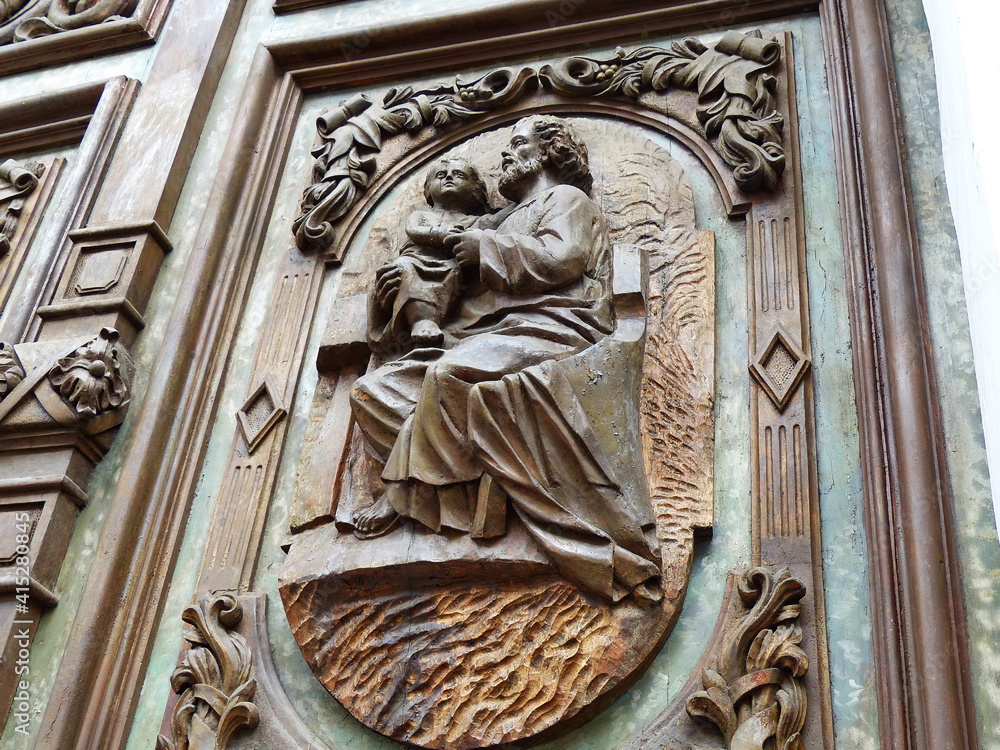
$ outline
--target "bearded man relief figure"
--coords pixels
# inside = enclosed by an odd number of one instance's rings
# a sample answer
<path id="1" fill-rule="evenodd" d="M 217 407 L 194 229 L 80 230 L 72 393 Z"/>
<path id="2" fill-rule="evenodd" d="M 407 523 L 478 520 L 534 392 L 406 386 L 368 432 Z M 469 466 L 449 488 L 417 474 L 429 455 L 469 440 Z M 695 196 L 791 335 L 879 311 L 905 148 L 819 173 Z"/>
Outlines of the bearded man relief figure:
<path id="1" fill-rule="evenodd" d="M 688 585 L 694 530 L 711 526 L 714 251 L 711 234 L 694 229 L 693 198 L 683 170 L 635 125 L 531 116 L 512 128 L 476 136 L 431 165 L 422 184 L 428 207 L 407 209 L 405 196 L 416 196 L 418 181 L 377 222 L 353 287 L 367 292 L 367 336 L 373 359 L 351 390 L 352 449 L 338 490 L 337 522 L 298 535 L 281 572 L 282 597 L 291 627 L 312 669 L 355 718 L 391 738 L 434 749 L 477 747 L 565 732 L 605 706 L 640 674 L 671 630 Z M 492 154 L 501 162 L 497 188 L 502 202 L 481 176 Z"/>
<path id="2" fill-rule="evenodd" d="M 356 527 L 364 536 L 380 534 L 402 515 L 438 532 L 444 524 L 469 532 L 472 520 L 462 507 L 441 508 L 457 495 L 453 487 L 467 482 L 496 481 L 518 518 L 561 573 L 593 593 L 615 601 L 641 585 L 642 596 L 658 598 L 659 555 L 642 530 L 654 526 L 651 512 L 638 519 L 628 516 L 599 449 L 592 455 L 586 420 L 575 427 L 559 409 L 551 409 L 554 371 L 544 364 L 573 356 L 613 331 L 611 248 L 601 210 L 587 195 L 592 183 L 585 146 L 563 122 L 531 118 L 518 124 L 503 158 L 500 192 L 514 204 L 495 230 L 456 225 L 446 239 L 468 283 L 447 330 L 455 342 L 445 350 L 419 348 L 361 377 L 352 394 L 353 413 L 382 469 L 385 492 L 374 506 L 355 514 Z M 399 295 L 398 265 L 390 263 L 376 275 L 375 306 L 386 307 Z M 518 398 L 525 399 L 526 412 L 511 410 Z M 545 419 L 530 419 L 542 411 Z"/>

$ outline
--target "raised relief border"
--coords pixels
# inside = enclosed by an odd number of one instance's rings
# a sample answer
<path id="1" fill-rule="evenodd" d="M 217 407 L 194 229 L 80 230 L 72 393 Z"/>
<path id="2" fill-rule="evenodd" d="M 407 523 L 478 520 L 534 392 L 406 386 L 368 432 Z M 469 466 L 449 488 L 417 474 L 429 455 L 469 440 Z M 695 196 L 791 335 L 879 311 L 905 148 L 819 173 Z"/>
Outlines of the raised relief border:
<path id="1" fill-rule="evenodd" d="M 0 234 L 11 243 L 0 261 L 0 299 L 6 304 L 0 340 L 0 594 L 0 704 L 5 715 L 18 682 L 15 672 L 19 655 L 33 637 L 42 612 L 57 606 L 56 583 L 78 513 L 90 502 L 85 489 L 94 465 L 104 456 L 129 406 L 134 367 L 113 320 L 102 322 L 80 317 L 77 328 L 40 342 L 29 329 L 34 309 L 47 284 L 56 286 L 70 254 L 61 234 L 85 221 L 94 192 L 137 88 L 136 82 L 121 78 L 20 102 L 0 110 L 0 144 L 11 152 L 42 150 L 78 143 L 89 129 L 94 136 L 78 147 L 70 167 L 61 158 L 41 164 L 12 160 L 0 164 Z M 120 283 L 129 273 L 125 267 L 110 273 L 94 264 L 78 273 L 80 288 L 106 287 L 112 275 Z M 49 268 L 48 274 L 30 273 L 17 289 L 20 296 L 9 305 L 13 278 L 29 259 L 34 268 Z M 43 212 L 54 241 L 33 241 Z M 48 201 L 58 178 L 62 198 L 57 202 Z"/>
<path id="2" fill-rule="evenodd" d="M 319 117 L 314 178 L 306 189 L 295 225 L 295 243 L 272 299 L 272 311 L 254 365 L 199 581 L 199 591 L 239 590 L 250 585 L 286 431 L 283 415 L 298 379 L 307 326 L 318 299 L 319 263 L 340 261 L 363 218 L 383 195 L 407 150 L 438 135 L 452 144 L 476 132 L 475 120 L 489 117 L 494 127 L 540 109 L 566 115 L 594 113 L 627 119 L 641 111 L 697 154 L 716 181 L 728 210 L 762 232 L 748 232 L 748 260 L 757 275 L 762 263 L 773 290 L 750 332 L 750 352 L 783 400 L 783 418 L 795 420 L 790 428 L 763 415 L 753 423 L 764 434 L 773 432 L 783 453 L 780 459 L 761 442 L 758 466 L 780 498 L 795 497 L 795 503 L 770 511 L 773 522 L 753 527 L 755 562 L 769 569 L 788 562 L 798 577 L 817 584 L 809 587 L 796 578 L 810 627 L 822 617 L 822 576 L 812 554 L 810 515 L 816 502 L 811 437 L 802 426 L 811 409 L 809 390 L 799 387 L 807 374 L 807 318 L 797 307 L 805 296 L 798 173 L 786 171 L 786 161 L 797 158 L 789 61 L 790 39 L 729 32 L 711 47 L 690 38 L 666 48 L 642 47 L 599 57 L 574 57 L 544 68 L 499 69 L 471 81 L 462 78 L 418 91 L 403 86 L 390 90 L 378 106 L 359 94 Z M 358 517 L 344 497 L 365 492 L 359 469 L 347 456 L 363 454 L 358 431 L 351 432 L 350 397 L 368 361 L 364 301 L 368 275 L 358 284 L 343 283 L 336 313 L 319 352 L 321 376 L 296 498 L 289 514 L 294 537 L 282 591 L 293 630 L 312 646 L 322 647 L 325 637 L 310 618 L 325 590 L 351 583 L 321 582 L 305 565 L 336 545 L 348 546 L 332 529 L 358 527 Z M 829 742 L 822 729 L 829 704 L 823 677 L 816 682 L 814 709 L 807 711 L 804 693 L 796 706 L 795 732 L 818 746 Z M 322 680 L 338 697 L 358 694 L 357 710 L 372 716 L 405 710 L 401 706 L 363 704 L 381 691 L 336 682 L 353 679 L 347 671 L 334 669 Z M 413 734 L 405 723 L 370 725 L 396 738 L 434 748 L 447 741 L 448 724 L 421 726 L 422 735 Z M 466 734 L 468 746 L 525 737 L 548 726 L 544 723 L 515 734 Z M 502 535 L 511 528 L 486 512 L 480 528 L 470 523 L 470 538 Z M 662 584 L 672 597 L 684 595 L 683 566 L 666 565 Z M 822 663 L 823 636 L 809 634 L 796 680 L 809 662 Z M 490 507 L 492 490 L 480 488 L 469 507 Z M 709 513 L 696 513 L 685 533 L 711 525 Z M 343 620 L 367 621 L 376 611 L 341 612 Z M 654 467 L 660 446 L 646 441 L 646 461 Z M 782 337 L 772 340 L 759 327 L 781 323 Z M 765 496 L 755 493 L 753 518 L 760 519 Z M 699 681 L 675 703 L 711 686 Z M 319 439 L 332 451 L 321 456 L 309 444 Z M 776 541 L 790 532 L 801 542 L 790 547 Z M 648 302 L 655 309 L 657 296 L 651 274 Z M 739 683 L 730 692 L 734 706 L 743 699 Z M 360 535 L 383 532 L 378 519 Z M 403 604 L 386 598 L 384 606 L 405 611 Z M 544 571 L 545 556 L 527 562 Z M 627 310 L 630 296 L 623 290 L 619 306 Z M 672 466 L 664 464 L 659 471 L 669 478 Z M 643 306 L 642 283 L 634 290 Z M 731 670 L 722 679 L 740 680 Z M 382 539 L 365 542 L 376 550 Z"/>

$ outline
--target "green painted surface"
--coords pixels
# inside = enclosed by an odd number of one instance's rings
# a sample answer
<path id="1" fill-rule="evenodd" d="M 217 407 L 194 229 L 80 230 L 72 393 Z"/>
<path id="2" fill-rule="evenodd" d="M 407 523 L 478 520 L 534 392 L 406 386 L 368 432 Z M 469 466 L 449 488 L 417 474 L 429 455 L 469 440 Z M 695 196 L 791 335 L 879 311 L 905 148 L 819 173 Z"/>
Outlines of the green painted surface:
<path id="1" fill-rule="evenodd" d="M 980 748 L 1000 748 L 1000 584 L 1000 554 L 993 511 L 959 253 L 946 186 L 939 124 L 940 120 L 930 40 L 921 4 L 916 0 L 888 0 L 887 9 L 892 38 L 900 102 L 924 277 L 935 374 L 939 389 L 948 475 L 954 499 L 954 527 L 966 612 L 972 679 Z"/>

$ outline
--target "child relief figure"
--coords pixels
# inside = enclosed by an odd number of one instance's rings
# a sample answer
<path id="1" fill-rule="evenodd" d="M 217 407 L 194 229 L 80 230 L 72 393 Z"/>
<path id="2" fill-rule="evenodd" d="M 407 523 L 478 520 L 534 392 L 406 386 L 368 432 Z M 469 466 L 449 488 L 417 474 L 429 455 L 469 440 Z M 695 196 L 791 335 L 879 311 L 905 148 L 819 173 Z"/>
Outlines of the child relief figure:
<path id="1" fill-rule="evenodd" d="M 398 258 L 382 267 L 377 274 L 375 294 L 386 310 L 391 303 L 391 315 L 385 330 L 388 339 L 397 343 L 405 341 L 407 329 L 410 341 L 417 346 L 437 346 L 443 342 L 442 321 L 459 295 L 462 287 L 462 271 L 450 248 L 449 237 L 483 223 L 490 208 L 486 185 L 473 165 L 464 159 L 445 159 L 434 166 L 425 179 L 424 194 L 431 210 L 413 210 L 404 227 L 407 238 Z"/>

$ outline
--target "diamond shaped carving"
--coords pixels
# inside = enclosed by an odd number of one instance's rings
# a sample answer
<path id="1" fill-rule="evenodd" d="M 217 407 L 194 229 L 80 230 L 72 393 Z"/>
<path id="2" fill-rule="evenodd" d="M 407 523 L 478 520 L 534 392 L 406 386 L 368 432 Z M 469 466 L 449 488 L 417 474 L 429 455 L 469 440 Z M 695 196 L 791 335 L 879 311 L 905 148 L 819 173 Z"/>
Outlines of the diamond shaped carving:
<path id="1" fill-rule="evenodd" d="M 238 421 L 249 452 L 252 452 L 274 426 L 286 415 L 287 411 L 280 394 L 269 374 L 253 392 L 237 413 Z"/>
<path id="2" fill-rule="evenodd" d="M 784 409 L 810 364 L 809 359 L 788 334 L 777 326 L 767 343 L 750 366 L 751 372 L 779 410 Z"/>

